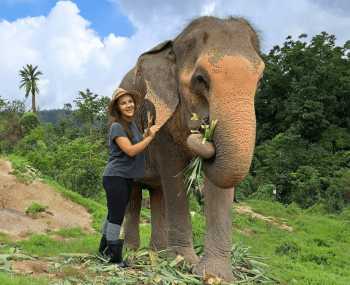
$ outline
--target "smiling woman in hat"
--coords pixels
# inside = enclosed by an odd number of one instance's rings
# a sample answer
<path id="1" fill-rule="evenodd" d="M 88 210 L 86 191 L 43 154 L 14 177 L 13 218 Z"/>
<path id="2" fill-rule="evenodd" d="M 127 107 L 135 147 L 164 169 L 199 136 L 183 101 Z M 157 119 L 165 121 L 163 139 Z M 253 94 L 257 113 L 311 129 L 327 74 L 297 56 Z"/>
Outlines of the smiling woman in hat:
<path id="1" fill-rule="evenodd" d="M 129 91 L 119 88 L 114 93 L 111 101 L 108 107 L 108 111 L 110 119 L 109 143 L 110 153 L 109 159 L 104 171 L 103 178 L 103 186 L 106 192 L 108 215 L 103 227 L 103 233 L 100 244 L 99 251 L 102 255 L 107 255 L 111 263 L 115 263 L 124 268 L 126 265 L 122 258 L 123 240 L 119 239 L 120 228 L 124 218 L 126 208 L 130 197 L 133 179 L 143 177 L 145 166 L 145 158 L 143 152 L 153 139 L 160 127 L 156 126 L 151 126 L 144 137 L 139 131 L 133 119 L 136 111 L 138 94 L 134 91 Z"/>

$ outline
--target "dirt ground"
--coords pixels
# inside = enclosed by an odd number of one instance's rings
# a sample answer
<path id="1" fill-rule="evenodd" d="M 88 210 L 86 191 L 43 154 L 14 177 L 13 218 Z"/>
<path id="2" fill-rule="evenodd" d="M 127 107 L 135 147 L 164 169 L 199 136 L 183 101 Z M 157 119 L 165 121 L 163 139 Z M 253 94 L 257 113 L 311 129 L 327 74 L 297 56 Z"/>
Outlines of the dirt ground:
<path id="1" fill-rule="evenodd" d="M 253 218 L 262 220 L 279 228 L 287 231 L 292 232 L 293 230 L 293 228 L 285 223 L 278 220 L 274 217 L 268 217 L 255 212 L 248 206 L 246 205 L 237 205 L 239 206 L 235 206 L 235 211 L 239 214 L 244 214 L 249 215 Z M 249 229 L 246 229 L 246 233 L 249 234 Z"/>
<path id="2" fill-rule="evenodd" d="M 0 159 L 0 232 L 7 234 L 17 240 L 24 238 L 31 233 L 44 233 L 53 230 L 57 230 L 63 228 L 67 228 L 78 227 L 88 232 L 92 232 L 91 222 L 92 220 L 90 215 L 85 208 L 66 199 L 59 193 L 45 184 L 37 180 L 28 185 L 21 183 L 15 176 L 11 174 L 12 169 L 10 162 Z M 27 208 L 34 202 L 47 207 L 45 211 L 33 216 L 25 214 Z"/>

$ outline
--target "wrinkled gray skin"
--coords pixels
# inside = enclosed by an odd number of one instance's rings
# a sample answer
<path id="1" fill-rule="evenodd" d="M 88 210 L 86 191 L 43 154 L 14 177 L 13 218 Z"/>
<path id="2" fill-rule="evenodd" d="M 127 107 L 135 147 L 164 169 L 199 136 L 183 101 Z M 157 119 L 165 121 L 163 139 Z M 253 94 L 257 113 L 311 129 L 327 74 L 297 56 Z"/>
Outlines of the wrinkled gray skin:
<path id="1" fill-rule="evenodd" d="M 264 65 L 259 55 L 259 44 L 256 34 L 247 21 L 239 18 L 220 19 L 211 17 L 203 17 L 193 21 L 172 41 L 167 41 L 140 56 L 136 65 L 124 78 L 120 87 L 129 90 L 137 90 L 140 94 L 137 121 L 140 128 L 144 129 L 147 124 L 146 110 L 150 110 L 161 129 L 154 140 L 146 151 L 147 161 L 146 176 L 142 181 L 150 191 L 152 222 L 151 247 L 158 249 L 168 248 L 173 253 L 183 255 L 186 260 L 194 264 L 194 272 L 201 275 L 204 273 L 216 275 L 228 281 L 233 279 L 230 262 L 232 223 L 232 203 L 235 187 L 245 176 L 249 170 L 255 143 L 255 123 L 254 98 L 257 84 L 261 77 Z M 217 119 L 218 121 L 214 136 L 215 155 L 205 161 L 204 167 L 205 175 L 204 195 L 206 226 L 204 253 L 199 259 L 193 250 L 192 231 L 188 202 L 184 187 L 182 171 L 197 152 L 186 143 L 192 129 L 198 127 L 199 122 L 190 120 L 192 113 L 197 113 L 203 121 Z M 141 193 L 136 186 L 133 192 L 125 223 L 125 238 L 128 246 L 134 248 L 139 247 L 139 219 L 141 203 Z"/>

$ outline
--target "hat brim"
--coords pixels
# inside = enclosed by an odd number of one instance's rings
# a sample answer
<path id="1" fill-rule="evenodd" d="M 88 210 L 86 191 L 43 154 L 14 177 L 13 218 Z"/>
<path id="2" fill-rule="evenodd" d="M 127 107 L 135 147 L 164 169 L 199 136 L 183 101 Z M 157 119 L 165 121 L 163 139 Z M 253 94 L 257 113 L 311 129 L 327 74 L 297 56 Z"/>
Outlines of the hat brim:
<path id="1" fill-rule="evenodd" d="M 126 90 L 119 88 L 119 92 L 115 92 L 112 96 L 112 100 L 115 101 L 119 100 L 122 97 L 126 95 L 130 95 L 133 99 L 134 100 L 136 105 L 139 106 L 140 100 L 141 102 L 141 97 L 140 93 L 135 90 Z"/>

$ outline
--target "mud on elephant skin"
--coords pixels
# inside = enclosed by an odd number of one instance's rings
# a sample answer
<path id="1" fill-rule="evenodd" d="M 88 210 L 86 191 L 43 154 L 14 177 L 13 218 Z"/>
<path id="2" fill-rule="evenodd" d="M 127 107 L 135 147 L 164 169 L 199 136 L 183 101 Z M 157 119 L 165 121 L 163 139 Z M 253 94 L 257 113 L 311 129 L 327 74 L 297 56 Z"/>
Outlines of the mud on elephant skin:
<path id="1" fill-rule="evenodd" d="M 212 17 L 202 17 L 193 21 L 173 40 L 164 42 L 140 56 L 135 67 L 122 79 L 121 88 L 137 90 L 141 95 L 137 121 L 141 129 L 147 125 L 147 111 L 151 111 L 156 122 L 161 128 L 154 140 L 147 150 L 146 176 L 142 181 L 150 190 L 152 218 L 152 229 L 151 246 L 157 249 L 167 248 L 174 253 L 183 255 L 185 259 L 195 264 L 194 271 L 199 274 L 208 273 L 216 275 L 228 280 L 233 278 L 230 263 L 231 235 L 231 204 L 234 188 L 248 173 L 255 145 L 255 121 L 254 98 L 258 82 L 262 76 L 264 64 L 259 55 L 259 42 L 256 34 L 252 27 L 246 20 L 239 18 L 220 19 Z M 198 258 L 193 250 L 192 231 L 188 203 L 182 175 L 176 175 L 183 170 L 195 153 L 210 158 L 204 161 L 205 181 L 205 201 L 206 233 L 203 257 Z M 205 121 L 217 119 L 218 123 L 214 135 L 214 152 L 207 156 L 186 143 L 192 127 L 191 117 L 194 112 Z M 140 205 L 140 196 L 137 192 L 130 204 L 125 225 L 126 242 L 134 248 L 139 245 L 138 228 Z"/>

